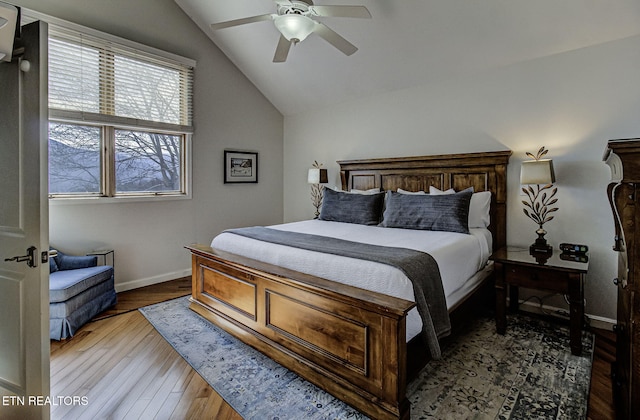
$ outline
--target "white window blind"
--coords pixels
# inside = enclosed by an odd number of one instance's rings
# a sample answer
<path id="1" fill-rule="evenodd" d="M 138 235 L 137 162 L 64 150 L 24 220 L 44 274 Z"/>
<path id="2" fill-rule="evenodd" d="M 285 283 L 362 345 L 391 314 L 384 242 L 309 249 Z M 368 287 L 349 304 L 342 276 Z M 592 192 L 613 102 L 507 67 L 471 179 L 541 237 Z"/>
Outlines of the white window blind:
<path id="1" fill-rule="evenodd" d="M 157 129 L 186 133 L 192 131 L 192 89 L 193 67 L 186 64 L 131 47 L 68 29 L 51 25 L 49 37 L 49 102 L 50 118 L 55 120 L 101 124 L 108 123 L 134 128 Z"/>

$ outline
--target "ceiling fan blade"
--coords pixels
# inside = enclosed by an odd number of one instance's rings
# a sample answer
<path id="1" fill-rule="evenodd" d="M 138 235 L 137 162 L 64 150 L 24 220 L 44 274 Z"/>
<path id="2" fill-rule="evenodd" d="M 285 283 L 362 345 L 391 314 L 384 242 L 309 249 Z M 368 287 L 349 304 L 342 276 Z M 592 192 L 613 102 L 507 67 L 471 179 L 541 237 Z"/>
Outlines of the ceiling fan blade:
<path id="1" fill-rule="evenodd" d="M 287 58 L 292 42 L 288 40 L 283 36 L 281 34 L 274 56 L 273 61 L 274 63 L 285 62 Z"/>
<path id="2" fill-rule="evenodd" d="M 328 42 L 345 54 L 349 56 L 356 52 L 359 49 L 356 47 L 340 35 L 322 23 L 316 21 L 316 26 L 314 32 Z"/>
<path id="3" fill-rule="evenodd" d="M 272 14 L 264 14 L 266 15 L 261 15 L 250 17 L 233 20 L 217 23 L 211 24 L 211 28 L 214 30 L 222 29 L 235 26 L 262 21 L 268 20 L 272 20 Z"/>
<path id="4" fill-rule="evenodd" d="M 326 6 L 314 5 L 309 7 L 309 11 L 310 9 L 315 16 L 334 17 L 363 18 L 372 18 L 371 14 L 366 7 L 362 6 L 332 6 L 328 5 Z"/>

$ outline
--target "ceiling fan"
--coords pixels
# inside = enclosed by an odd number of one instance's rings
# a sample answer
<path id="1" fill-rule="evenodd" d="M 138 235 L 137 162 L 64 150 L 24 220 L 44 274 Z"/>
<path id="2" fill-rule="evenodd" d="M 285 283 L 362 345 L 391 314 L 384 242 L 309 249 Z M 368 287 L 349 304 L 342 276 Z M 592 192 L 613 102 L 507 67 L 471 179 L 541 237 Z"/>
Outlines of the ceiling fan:
<path id="1" fill-rule="evenodd" d="M 272 62 L 282 62 L 286 61 L 291 45 L 299 43 L 313 32 L 347 55 L 351 55 L 357 51 L 356 47 L 340 35 L 322 23 L 313 19 L 313 17 L 338 17 L 361 18 L 371 18 L 371 14 L 365 6 L 315 6 L 312 0 L 274 0 L 277 7 L 277 13 L 260 15 L 212 24 L 211 29 L 216 30 L 261 21 L 272 20 L 281 34 Z"/>

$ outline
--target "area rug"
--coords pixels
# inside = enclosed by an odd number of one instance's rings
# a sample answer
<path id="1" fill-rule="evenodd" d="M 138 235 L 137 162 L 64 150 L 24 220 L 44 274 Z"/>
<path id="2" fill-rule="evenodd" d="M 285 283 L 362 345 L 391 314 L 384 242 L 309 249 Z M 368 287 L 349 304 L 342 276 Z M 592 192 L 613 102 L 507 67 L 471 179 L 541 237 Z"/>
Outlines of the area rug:
<path id="1" fill-rule="evenodd" d="M 490 314 L 483 314 L 443 342 L 443 356 L 441 360 L 431 361 L 406 388 L 411 407 L 411 419 L 582 419 L 586 417 L 594 337 L 589 333 L 583 333 L 583 353 L 575 357 L 569 352 L 569 329 L 524 315 L 509 315 L 506 335 L 495 334 L 495 323 Z M 188 308 L 188 298 L 184 297 L 139 309 L 160 333 L 193 368 L 245 419 L 366 419 L 364 415 L 316 387 L 210 323 Z"/>

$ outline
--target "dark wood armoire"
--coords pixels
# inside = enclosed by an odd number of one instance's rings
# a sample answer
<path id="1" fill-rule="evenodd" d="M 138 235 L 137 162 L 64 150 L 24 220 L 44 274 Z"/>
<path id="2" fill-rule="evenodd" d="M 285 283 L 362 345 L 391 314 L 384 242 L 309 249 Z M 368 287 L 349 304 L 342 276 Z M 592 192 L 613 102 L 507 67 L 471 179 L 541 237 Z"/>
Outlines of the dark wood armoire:
<path id="1" fill-rule="evenodd" d="M 618 253 L 618 275 L 613 281 L 617 288 L 616 361 L 612 367 L 614 400 L 618 419 L 640 419 L 640 139 L 622 139 L 609 141 L 603 158 L 612 170 L 612 181 L 608 186 L 607 191 L 612 209 L 615 223 L 615 235 L 613 249 Z"/>

